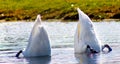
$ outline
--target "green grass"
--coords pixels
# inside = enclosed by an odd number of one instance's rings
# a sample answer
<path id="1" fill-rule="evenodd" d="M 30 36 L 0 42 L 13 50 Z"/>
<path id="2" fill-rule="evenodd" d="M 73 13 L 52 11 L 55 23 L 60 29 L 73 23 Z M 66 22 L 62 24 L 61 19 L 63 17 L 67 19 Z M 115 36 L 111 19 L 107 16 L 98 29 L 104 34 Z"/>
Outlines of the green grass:
<path id="1" fill-rule="evenodd" d="M 82 10 L 92 18 L 95 19 L 113 18 L 119 18 L 120 10 L 120 0 L 0 0 L 0 19 L 13 20 L 20 20 L 33 19 L 31 20 L 35 19 L 35 18 L 37 14 L 41 14 L 43 19 L 65 19 L 69 20 L 69 19 L 71 20 L 78 19 L 77 14 L 77 12 L 75 8 L 79 7 Z M 117 17 L 114 15 L 118 15 Z"/>

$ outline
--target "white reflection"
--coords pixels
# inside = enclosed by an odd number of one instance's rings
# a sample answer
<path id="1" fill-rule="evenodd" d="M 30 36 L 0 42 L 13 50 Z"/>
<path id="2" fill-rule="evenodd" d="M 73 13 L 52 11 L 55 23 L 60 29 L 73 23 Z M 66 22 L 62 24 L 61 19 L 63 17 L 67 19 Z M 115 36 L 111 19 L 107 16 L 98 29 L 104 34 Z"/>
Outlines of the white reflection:
<path id="1" fill-rule="evenodd" d="M 75 56 L 76 60 L 80 63 L 77 64 L 98 64 L 97 59 L 97 55 L 95 54 L 88 54 L 84 53 L 82 54 L 75 54 Z"/>
<path id="2" fill-rule="evenodd" d="M 27 58 L 26 59 L 28 63 L 29 64 L 50 64 L 51 58 L 50 56 L 45 56 L 41 57 L 33 57 L 29 58 L 31 57 Z"/>

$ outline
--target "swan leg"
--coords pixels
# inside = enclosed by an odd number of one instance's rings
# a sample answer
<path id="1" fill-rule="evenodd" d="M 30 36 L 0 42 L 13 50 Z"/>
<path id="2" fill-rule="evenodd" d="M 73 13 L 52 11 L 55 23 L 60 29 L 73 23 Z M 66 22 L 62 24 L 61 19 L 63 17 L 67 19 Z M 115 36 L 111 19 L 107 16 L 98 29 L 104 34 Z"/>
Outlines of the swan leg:
<path id="1" fill-rule="evenodd" d="M 105 44 L 102 48 L 103 53 L 104 51 L 103 50 L 104 48 L 108 48 L 109 51 L 108 52 L 112 51 L 112 48 L 107 44 Z"/>
<path id="2" fill-rule="evenodd" d="M 102 52 L 104 52 L 103 48 L 104 50 L 104 48 L 108 48 L 108 52 L 111 52 L 112 50 L 112 49 L 108 44 L 104 44 L 106 45 L 102 46 Z M 91 53 L 99 53 L 97 52 L 93 49 L 92 50 L 92 46 L 91 48 L 88 44 L 87 47 L 87 49 L 89 49 Z"/>
<path id="3" fill-rule="evenodd" d="M 16 57 L 19 57 L 20 53 L 22 53 L 22 50 L 20 50 L 16 55 Z"/>
<path id="4" fill-rule="evenodd" d="M 93 49 L 88 45 L 87 44 L 87 49 L 89 49 L 91 53 L 99 53 Z"/>

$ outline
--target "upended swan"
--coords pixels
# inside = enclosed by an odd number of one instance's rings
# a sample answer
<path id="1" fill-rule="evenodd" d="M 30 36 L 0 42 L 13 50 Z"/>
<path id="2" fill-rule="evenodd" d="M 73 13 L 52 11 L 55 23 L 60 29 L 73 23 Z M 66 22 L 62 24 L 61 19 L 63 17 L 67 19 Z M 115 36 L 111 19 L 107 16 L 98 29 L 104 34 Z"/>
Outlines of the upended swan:
<path id="1" fill-rule="evenodd" d="M 45 29 L 42 25 L 41 23 L 41 19 L 40 15 L 38 15 L 35 21 L 35 23 L 32 30 L 28 43 L 28 44 L 25 50 L 22 51 L 21 49 L 16 55 L 16 57 L 19 57 L 20 53 L 22 53 L 24 57 L 30 57 L 43 56 L 50 56 L 51 54 L 51 50 L 49 38 L 47 33 Z"/>
<path id="2" fill-rule="evenodd" d="M 108 44 L 107 46 L 107 44 L 102 47 L 101 48 L 101 44 L 97 36 L 96 37 L 96 32 L 95 32 L 93 24 L 90 18 L 82 11 L 78 8 L 77 9 L 79 16 L 79 20 L 77 26 L 77 28 L 75 33 L 74 42 L 75 40 L 74 45 L 74 49 L 75 53 L 81 53 L 88 52 L 89 51 L 93 53 L 97 53 L 101 51 L 106 47 L 109 49 L 109 52 L 112 51 L 112 50 Z"/>

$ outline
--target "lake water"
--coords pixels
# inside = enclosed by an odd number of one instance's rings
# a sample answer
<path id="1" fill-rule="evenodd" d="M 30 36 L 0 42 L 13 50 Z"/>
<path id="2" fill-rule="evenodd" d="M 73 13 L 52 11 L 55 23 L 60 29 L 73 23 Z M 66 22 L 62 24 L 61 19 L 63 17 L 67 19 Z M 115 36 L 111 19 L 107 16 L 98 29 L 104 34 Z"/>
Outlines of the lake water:
<path id="1" fill-rule="evenodd" d="M 30 58 L 26 58 L 20 57 L 22 58 L 16 58 L 15 55 L 18 51 L 24 49 L 26 46 L 27 45 L 29 36 L 34 23 L 35 22 L 4 22 L 0 23 L 0 64 L 120 64 L 120 49 L 119 51 L 120 45 L 120 22 L 94 22 L 95 28 L 98 36 L 102 43 L 103 44 L 107 43 L 108 44 L 112 47 L 113 51 L 109 53 L 103 53 L 94 55 L 86 54 L 74 54 L 73 43 L 74 45 L 74 35 L 77 23 L 78 22 L 60 22 L 57 20 L 59 22 L 43 22 L 43 24 L 45 27 L 47 31 L 50 38 L 51 43 L 50 43 L 52 48 L 52 52 L 51 57 L 44 57 Z"/>

